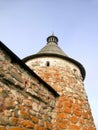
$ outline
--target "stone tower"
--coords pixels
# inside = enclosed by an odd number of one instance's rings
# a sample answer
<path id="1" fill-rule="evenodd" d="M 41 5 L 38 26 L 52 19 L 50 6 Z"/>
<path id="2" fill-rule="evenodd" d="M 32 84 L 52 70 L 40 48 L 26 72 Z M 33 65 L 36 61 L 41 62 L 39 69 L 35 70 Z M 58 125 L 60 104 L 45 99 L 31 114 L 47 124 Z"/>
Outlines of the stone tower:
<path id="1" fill-rule="evenodd" d="M 87 96 L 85 91 L 83 82 L 85 78 L 85 70 L 83 66 L 80 63 L 73 59 L 67 56 L 58 45 L 58 39 L 56 36 L 52 35 L 47 38 L 47 45 L 40 50 L 37 54 L 29 56 L 22 60 L 26 63 L 27 67 L 28 66 L 36 73 L 47 83 L 60 95 L 56 100 L 56 103 L 55 108 L 52 113 L 52 117 L 53 117 L 52 121 L 53 125 L 53 130 L 94 130 L 96 129 L 94 123 L 90 107 Z"/>

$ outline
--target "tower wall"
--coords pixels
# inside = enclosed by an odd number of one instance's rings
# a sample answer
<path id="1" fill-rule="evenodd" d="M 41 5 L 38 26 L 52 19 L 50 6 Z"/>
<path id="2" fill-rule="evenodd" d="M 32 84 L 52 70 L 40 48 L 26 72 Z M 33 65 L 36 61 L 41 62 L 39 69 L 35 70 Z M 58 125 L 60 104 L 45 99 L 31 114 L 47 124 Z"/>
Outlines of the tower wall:
<path id="1" fill-rule="evenodd" d="M 85 91 L 84 86 L 83 80 L 85 76 L 85 71 L 82 65 L 76 61 L 70 58 L 59 48 L 57 43 L 58 39 L 54 36 L 50 36 L 47 41 L 47 45 L 37 54 L 28 57 L 24 60 L 27 65 L 26 65 L 12 52 L 4 45 L 0 41 L 0 130 L 96 130 L 87 96 Z"/>
<path id="2" fill-rule="evenodd" d="M 43 79 L 49 84 L 61 95 L 66 91 L 67 93 L 67 87 L 71 86 L 69 91 L 78 91 L 79 93 L 79 89 L 83 88 L 84 90 L 83 83 L 81 73 L 78 67 L 72 63 L 68 61 L 66 61 L 60 58 L 56 57 L 39 57 L 41 58 L 36 58 L 32 60 L 26 62 L 27 66 L 28 66 L 34 71 Z M 71 82 L 69 81 L 74 79 L 72 78 L 77 78 L 77 81 L 75 81 L 74 86 L 74 87 L 73 89 L 72 80 Z M 85 96 L 86 94 L 85 95 L 83 94 L 82 96 Z"/>
<path id="3" fill-rule="evenodd" d="M 85 91 L 81 73 L 78 67 L 72 63 L 68 61 L 65 61 L 65 60 L 58 57 L 47 57 L 43 56 L 45 57 L 41 57 L 33 59 L 32 59 L 26 62 L 27 65 L 38 74 L 41 78 L 55 89 L 60 95 L 61 96 L 57 99 L 56 104 L 53 115 L 53 121 L 52 119 L 53 125 L 53 130 L 95 130 L 95 127 L 90 107 L 87 96 Z"/>

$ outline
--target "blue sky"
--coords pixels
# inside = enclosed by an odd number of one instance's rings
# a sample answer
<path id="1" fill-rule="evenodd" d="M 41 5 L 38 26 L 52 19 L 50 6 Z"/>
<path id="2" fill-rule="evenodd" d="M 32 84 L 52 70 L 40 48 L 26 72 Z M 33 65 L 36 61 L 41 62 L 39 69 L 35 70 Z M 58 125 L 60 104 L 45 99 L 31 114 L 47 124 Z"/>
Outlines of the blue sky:
<path id="1" fill-rule="evenodd" d="M 97 102 L 98 96 L 98 61 L 97 57 L 98 49 L 98 0 L 0 0 L 0 41 L 1 41 L 13 51 L 16 55 L 22 59 L 23 58 L 27 56 L 38 52 L 42 47 L 46 45 L 46 38 L 54 32 L 54 33 L 59 39 L 59 45 L 63 50 L 63 51 L 69 55 L 69 57 L 73 58 L 80 62 L 85 67 L 86 71 L 85 87 L 88 97 L 92 112 L 95 122 L 97 129 L 98 127 L 98 100 Z"/>

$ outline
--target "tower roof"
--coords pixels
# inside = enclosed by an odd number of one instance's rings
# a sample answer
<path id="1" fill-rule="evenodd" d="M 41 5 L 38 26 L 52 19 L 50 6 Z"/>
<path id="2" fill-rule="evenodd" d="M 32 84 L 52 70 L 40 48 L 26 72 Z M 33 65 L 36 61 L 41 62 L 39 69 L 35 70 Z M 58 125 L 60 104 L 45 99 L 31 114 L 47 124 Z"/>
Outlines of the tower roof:
<path id="1" fill-rule="evenodd" d="M 58 57 L 63 59 L 69 61 L 74 64 L 79 68 L 82 75 L 83 79 L 84 80 L 86 72 L 85 71 L 84 67 L 81 65 L 83 64 L 81 64 L 77 61 L 73 59 L 68 56 L 66 56 L 68 55 L 64 53 L 62 49 L 58 46 L 58 38 L 56 36 L 52 35 L 48 37 L 47 40 L 47 44 L 37 53 L 33 55 L 27 57 L 23 59 L 23 62 L 27 62 L 29 60 L 40 57 L 49 56 L 54 57 Z"/>
<path id="2" fill-rule="evenodd" d="M 56 36 L 52 35 L 48 37 L 47 40 L 47 45 L 40 50 L 37 54 L 56 54 L 60 55 L 67 56 L 63 51 L 58 45 L 58 38 Z"/>

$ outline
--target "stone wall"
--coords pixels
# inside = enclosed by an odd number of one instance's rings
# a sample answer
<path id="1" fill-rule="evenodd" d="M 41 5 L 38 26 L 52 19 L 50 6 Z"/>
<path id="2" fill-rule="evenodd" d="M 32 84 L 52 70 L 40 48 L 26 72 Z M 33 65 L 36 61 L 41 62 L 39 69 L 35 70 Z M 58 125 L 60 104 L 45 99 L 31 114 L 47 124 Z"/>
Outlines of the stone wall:
<path id="1" fill-rule="evenodd" d="M 43 56 L 45 57 L 41 57 L 33 59 L 32 59 L 26 62 L 27 65 L 33 70 L 44 80 L 54 88 L 60 95 L 60 96 L 57 101 L 56 104 L 55 108 L 53 112 L 53 117 L 54 117 L 52 121 L 53 123 L 53 130 L 94 130 L 96 129 L 94 123 L 90 107 L 88 100 L 88 98 L 85 91 L 83 81 L 80 70 L 79 69 L 77 66 L 70 62 L 65 60 L 58 57 L 48 57 Z"/>
<path id="2" fill-rule="evenodd" d="M 34 73 L 16 56 L 7 48 L 1 43 L 0 44 L 0 130 L 47 130 L 52 130 L 52 118 L 53 120 L 52 113 L 55 106 L 56 98 L 59 95 L 46 83 L 42 80 Z"/>
<path id="3" fill-rule="evenodd" d="M 5 46 L 0 42 L 0 130 L 96 130 L 87 96 L 85 91 L 83 81 L 80 70 L 77 66 L 70 62 L 65 60 L 58 57 L 44 57 L 33 59 L 27 62 L 28 67 L 14 54 Z M 38 75 L 34 74 L 35 71 Z"/>

